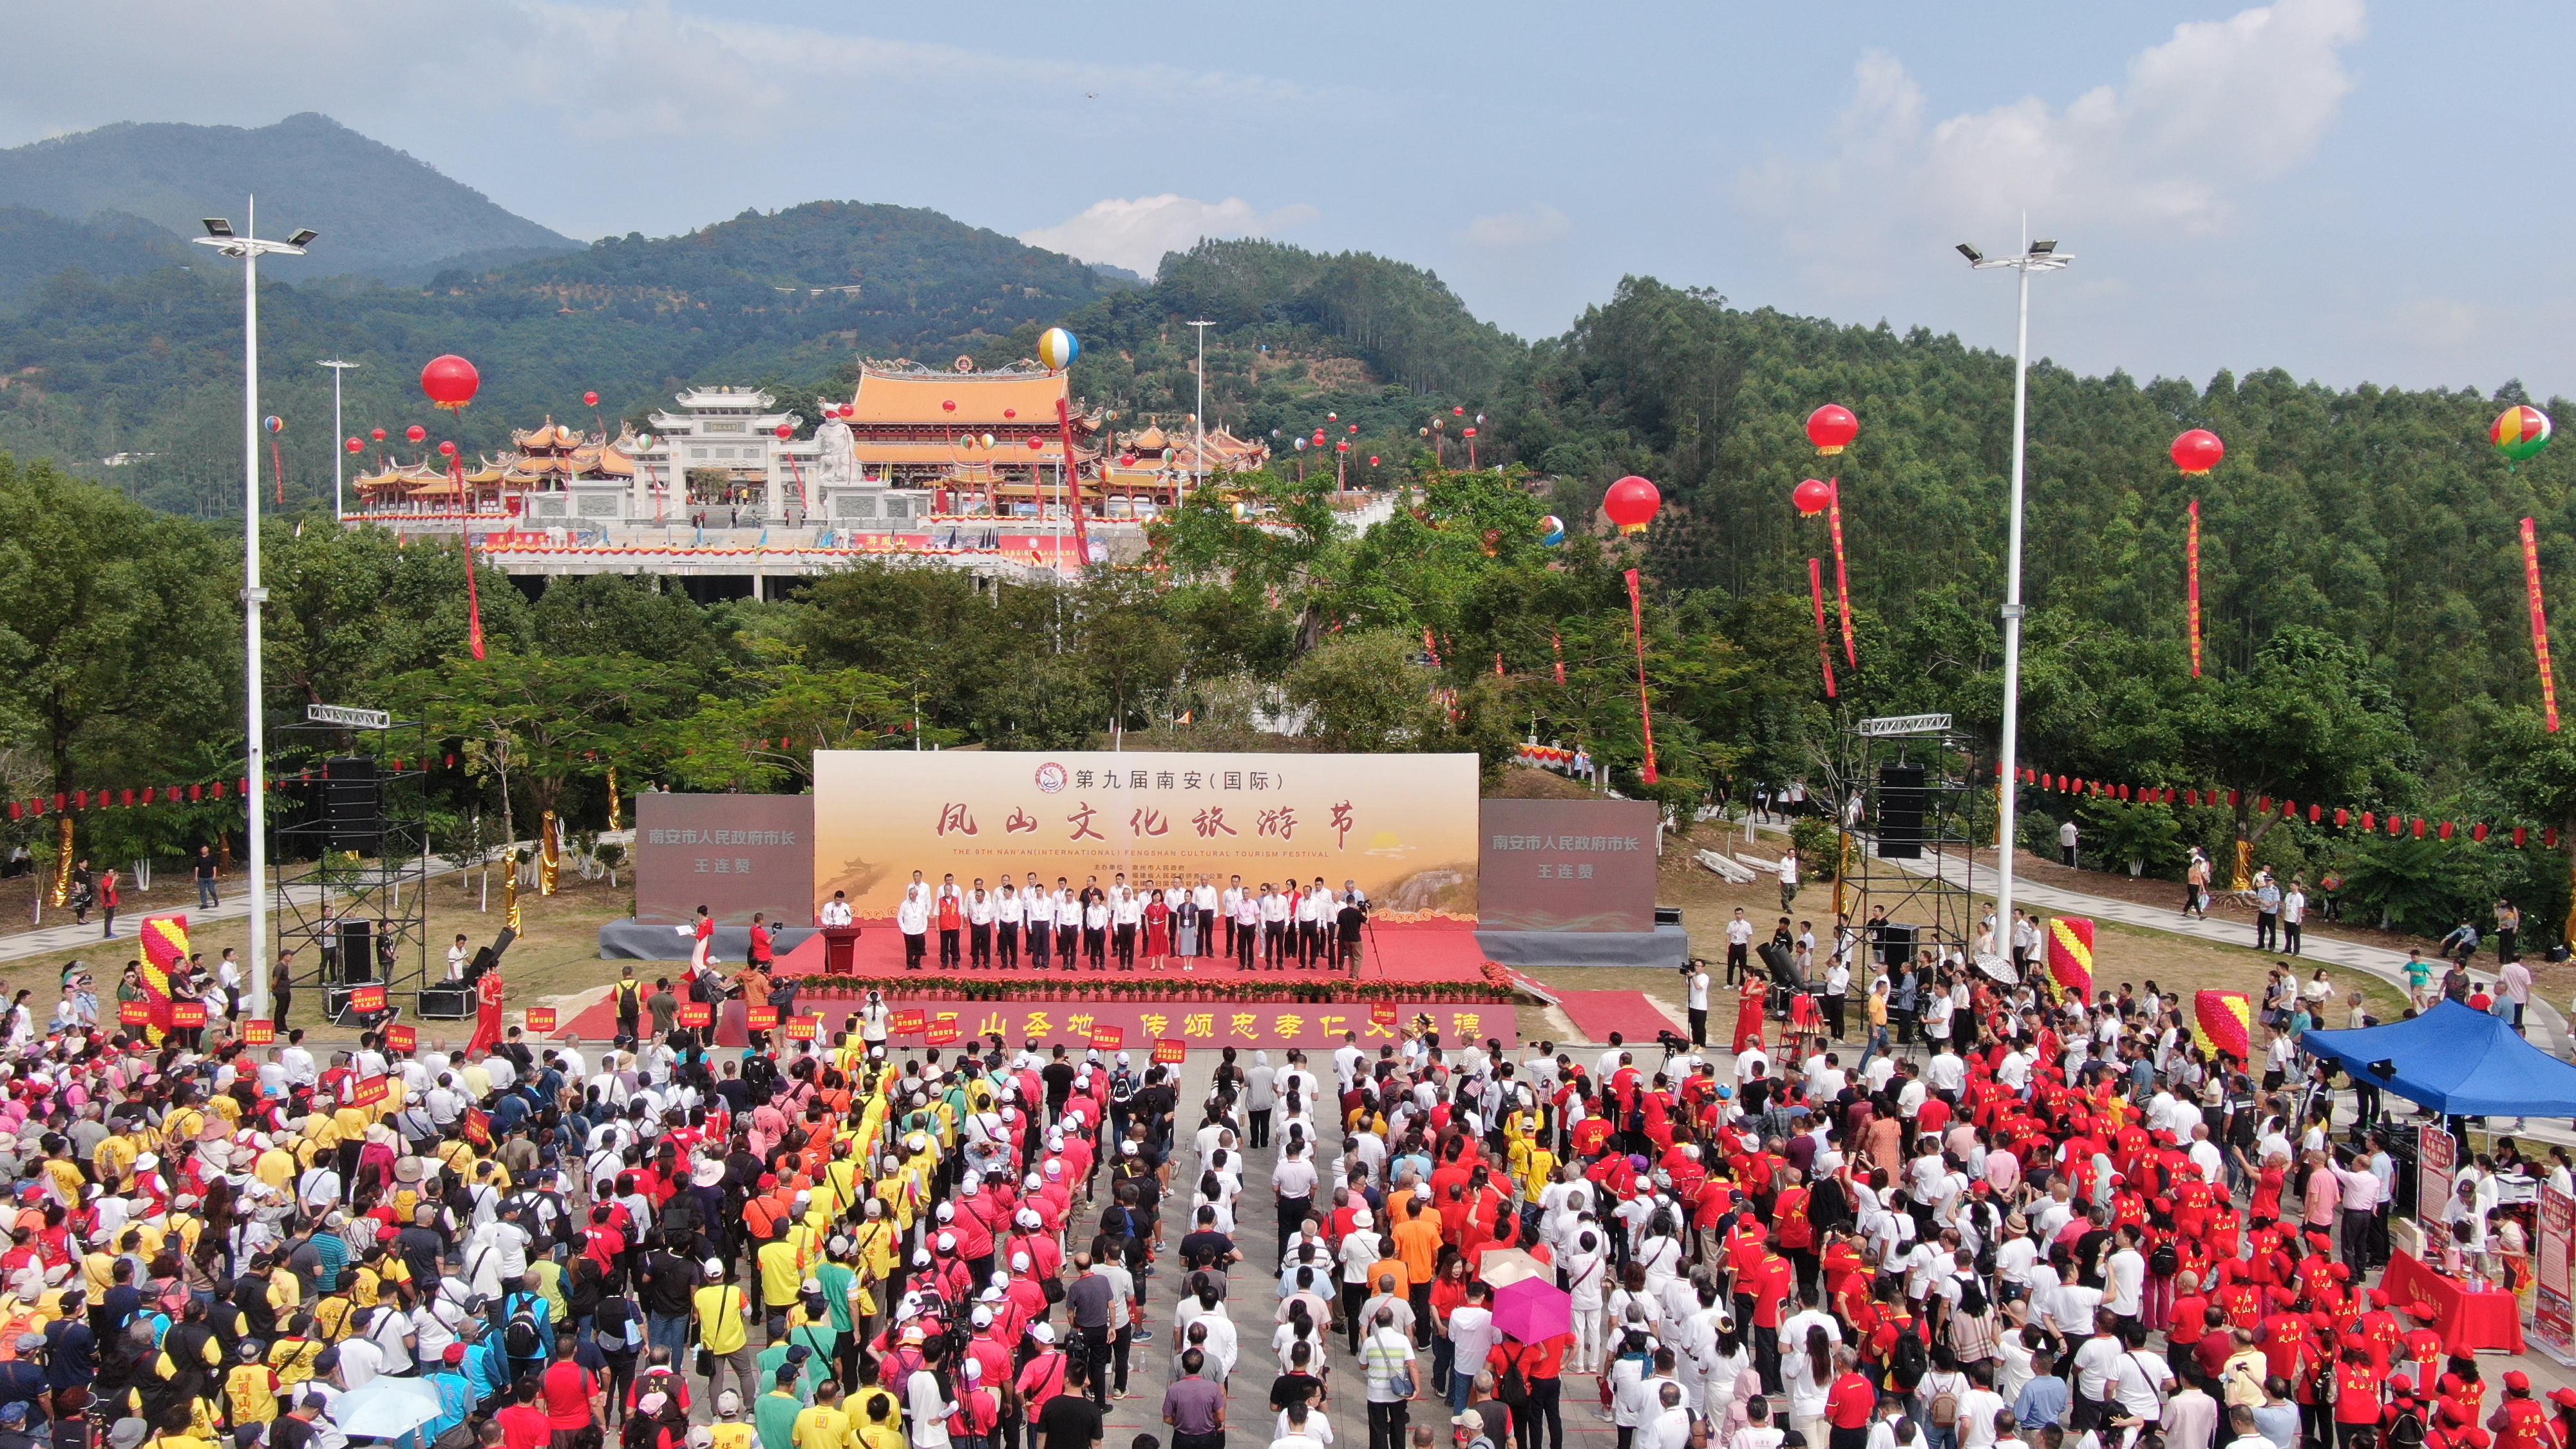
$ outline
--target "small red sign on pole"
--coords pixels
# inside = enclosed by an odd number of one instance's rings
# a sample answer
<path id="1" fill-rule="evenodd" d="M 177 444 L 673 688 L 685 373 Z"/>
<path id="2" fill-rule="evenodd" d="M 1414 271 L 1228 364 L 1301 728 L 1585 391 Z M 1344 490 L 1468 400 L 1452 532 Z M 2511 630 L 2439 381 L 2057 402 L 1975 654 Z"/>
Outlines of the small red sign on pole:
<path id="1" fill-rule="evenodd" d="M 1123 1028 L 1111 1026 L 1094 1027 L 1089 1039 L 1090 1048 L 1102 1050 L 1116 1050 L 1123 1046 Z"/>
<path id="2" fill-rule="evenodd" d="M 150 1020 L 150 1008 L 148 1003 L 143 1001 L 128 1001 L 119 1003 L 119 1020 L 122 1025 L 141 1025 L 148 1024 Z"/>
<path id="3" fill-rule="evenodd" d="M 710 1005 L 706 1003 L 688 1003 L 680 1005 L 677 1012 L 678 1025 L 686 1028 L 701 1029 L 711 1025 L 712 1013 Z"/>
<path id="4" fill-rule="evenodd" d="M 172 1023 L 175 1028 L 184 1029 L 203 1028 L 207 1023 L 208 1016 L 206 1005 L 202 1002 L 175 1002 L 171 1008 Z"/>
<path id="5" fill-rule="evenodd" d="M 367 1014 L 381 1013 L 387 1009 L 387 988 L 382 985 L 365 985 L 353 988 L 349 1000 L 350 1008 L 355 1012 Z"/>
<path id="6" fill-rule="evenodd" d="M 1394 1025 L 1398 1019 L 1398 1008 L 1392 1003 L 1376 1003 L 1370 1007 L 1370 1019 L 1373 1024 L 1384 1026 Z"/>
<path id="7" fill-rule="evenodd" d="M 399 1055 L 407 1055 L 417 1051 L 417 1029 L 412 1025 L 395 1024 L 385 1028 L 385 1044 L 388 1050 Z"/>
<path id="8" fill-rule="evenodd" d="M 388 1078 L 381 1076 L 370 1076 L 357 1081 L 351 1093 L 351 1103 L 360 1106 L 372 1106 L 385 1100 L 389 1094 Z"/>
<path id="9" fill-rule="evenodd" d="M 892 1030 L 897 1034 L 918 1034 L 927 1030 L 928 1018 L 926 1011 L 919 1009 L 905 1009 L 894 1012 L 892 1020 Z"/>
<path id="10" fill-rule="evenodd" d="M 934 1046 L 948 1045 L 958 1041 L 962 1035 L 962 1030 L 958 1017 L 952 1013 L 944 1013 L 926 1026 L 924 1037 L 926 1044 Z"/>
<path id="11" fill-rule="evenodd" d="M 762 1005 L 747 1007 L 747 1025 L 750 1030 L 761 1031 L 772 1029 L 778 1026 L 780 1019 L 780 1011 L 775 1007 Z"/>
<path id="12" fill-rule="evenodd" d="M 242 1028 L 242 1040 L 247 1045 L 269 1045 L 276 1041 L 276 1033 L 273 1021 L 261 1019 L 249 1019 L 244 1022 Z"/>
<path id="13" fill-rule="evenodd" d="M 1187 1040 L 1176 1038 L 1163 1038 L 1156 1041 L 1151 1058 L 1153 1062 L 1163 1064 L 1180 1064 L 1185 1062 L 1188 1049 Z"/>
<path id="14" fill-rule="evenodd" d="M 550 1007 L 529 1007 L 525 1014 L 525 1028 L 530 1032 L 542 1034 L 553 1033 L 557 1028 L 557 1009 Z"/>

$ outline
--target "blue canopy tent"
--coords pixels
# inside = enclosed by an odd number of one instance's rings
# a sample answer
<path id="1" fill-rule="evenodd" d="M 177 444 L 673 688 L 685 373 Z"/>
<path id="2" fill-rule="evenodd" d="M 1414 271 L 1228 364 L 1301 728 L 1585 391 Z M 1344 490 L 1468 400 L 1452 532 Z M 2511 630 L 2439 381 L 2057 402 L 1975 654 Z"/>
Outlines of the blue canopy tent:
<path id="1" fill-rule="evenodd" d="M 2506 1020 L 2446 999 L 2420 1017 L 2381 1026 L 2344 1030 L 2311 1030 L 2300 1037 L 2301 1050 L 2337 1064 L 2356 1081 L 2370 1083 L 2449 1116 L 2576 1116 L 2576 1066 L 2557 1059 L 2516 1034 Z M 2375 1071 L 2373 1064 L 2387 1064 L 2388 1072 Z"/>

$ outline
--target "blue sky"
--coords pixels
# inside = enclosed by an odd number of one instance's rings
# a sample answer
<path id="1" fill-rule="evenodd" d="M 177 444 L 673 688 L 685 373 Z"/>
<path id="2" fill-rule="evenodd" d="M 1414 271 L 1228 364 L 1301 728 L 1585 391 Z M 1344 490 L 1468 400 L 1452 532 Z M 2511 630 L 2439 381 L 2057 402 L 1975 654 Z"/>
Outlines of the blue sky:
<path id="1" fill-rule="evenodd" d="M 2033 347 L 2079 369 L 2190 376 L 2276 365 L 2328 382 L 2576 389 L 2576 266 L 2568 258 L 2563 65 L 2576 12 L 2533 4 L 2402 8 L 2360 0 L 2279 0 L 2268 6 L 1489 4 L 1483 6 L 923 5 L 685 0 L 657 4 L 248 0 L 221 10 L 150 0 L 97 0 L 12 17 L 32 65 L 0 99 L 0 145 L 125 119 L 259 124 L 319 109 L 572 236 L 671 232 L 740 212 L 830 196 L 931 206 L 972 223 L 1136 268 L 1204 230 L 1374 251 L 1433 267 L 1481 313 L 1524 335 L 1555 334 L 1629 272 L 1719 289 L 1736 302 L 2011 342 L 2010 282 L 1965 271 L 1951 243 L 2010 244 L 2023 211 L 2078 261 L 2038 284 Z"/>

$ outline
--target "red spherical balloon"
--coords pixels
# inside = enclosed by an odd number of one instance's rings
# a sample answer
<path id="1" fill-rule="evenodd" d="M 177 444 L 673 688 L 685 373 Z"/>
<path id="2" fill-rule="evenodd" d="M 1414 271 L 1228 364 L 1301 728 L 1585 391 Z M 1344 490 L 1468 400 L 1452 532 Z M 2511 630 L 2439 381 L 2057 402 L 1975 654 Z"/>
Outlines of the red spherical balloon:
<path id="1" fill-rule="evenodd" d="M 457 445 L 452 441 L 442 441 L 438 446 L 438 451 L 444 456 L 453 457 L 457 452 Z"/>
<path id="2" fill-rule="evenodd" d="M 1012 408 L 1005 408 L 1003 414 L 1006 420 L 1012 419 L 1016 419 L 1016 409 Z"/>
<path id="3" fill-rule="evenodd" d="M 425 427 L 418 425 L 413 425 L 407 429 L 406 436 L 410 442 L 417 444 L 425 440 L 427 436 Z"/>
<path id="4" fill-rule="evenodd" d="M 479 373 L 471 363 L 460 356 L 446 354 L 433 359 L 423 367 L 420 379 L 422 390 L 435 406 L 452 411 L 462 409 L 473 400 L 479 390 Z"/>
<path id="5" fill-rule="evenodd" d="M 954 412 L 957 408 L 957 404 L 953 399 L 943 400 L 942 405 L 943 411 Z"/>
<path id="6" fill-rule="evenodd" d="M 793 436 L 793 426 L 783 423 L 774 428 L 776 436 L 782 439 L 787 439 Z"/>
<path id="7" fill-rule="evenodd" d="M 2174 440 L 2170 452 L 2178 468 L 2186 475 L 2201 476 L 2208 474 L 2225 456 L 2224 442 L 2213 432 L 2196 428 L 2183 433 Z"/>
<path id="8" fill-rule="evenodd" d="M 843 404 L 836 407 L 835 412 L 838 417 L 845 419 L 854 416 L 854 406 L 847 404 Z"/>
<path id="9" fill-rule="evenodd" d="M 1850 410 L 1838 404 L 1828 403 L 1816 409 L 1806 421 L 1806 432 L 1812 444 L 1821 452 L 1829 455 L 1841 452 L 1856 436 L 1859 430 L 1858 420 Z"/>
<path id="10" fill-rule="evenodd" d="M 1652 482 L 1639 476 L 1631 475 L 1616 481 L 1606 493 L 1603 504 L 1604 513 L 1625 533 L 1642 532 L 1661 509 L 1661 493 Z"/>
<path id="11" fill-rule="evenodd" d="M 386 430 L 380 427 L 372 430 L 371 436 L 375 441 L 380 442 L 384 441 L 387 436 Z"/>
<path id="12" fill-rule="evenodd" d="M 1028 448 L 1032 451 L 1041 451 L 1045 443 L 1041 438 L 1033 436 L 1026 440 Z"/>
<path id="13" fill-rule="evenodd" d="M 1380 465 L 1380 459 L 1378 455 L 1371 455 L 1368 460 L 1370 466 L 1374 467 Z"/>
<path id="14" fill-rule="evenodd" d="M 596 407 L 600 399 L 600 394 L 595 391 L 587 391 L 582 395 L 585 405 Z"/>
<path id="15" fill-rule="evenodd" d="M 352 436 L 346 440 L 345 446 L 348 452 L 355 454 L 362 452 L 365 447 L 365 440 L 358 437 Z"/>
<path id="16" fill-rule="evenodd" d="M 1793 489 L 1793 503 L 1801 514 L 1811 516 L 1824 511 L 1832 501 L 1833 487 L 1825 481 L 1811 478 L 1801 482 Z"/>
<path id="17" fill-rule="evenodd" d="M 1463 435 L 1471 438 L 1477 436 L 1478 432 L 1476 428 L 1471 426 L 1465 429 Z"/>
<path id="18" fill-rule="evenodd" d="M 1357 424 L 1347 424 L 1346 431 L 1351 434 L 1356 434 L 1358 430 Z"/>
<path id="19" fill-rule="evenodd" d="M 1453 406 L 1452 412 L 1454 416 L 1464 416 L 1464 411 L 1463 406 Z"/>
<path id="20" fill-rule="evenodd" d="M 1335 444 L 1337 451 L 1344 453 L 1350 452 L 1350 445 L 1348 441 L 1344 440 Z"/>

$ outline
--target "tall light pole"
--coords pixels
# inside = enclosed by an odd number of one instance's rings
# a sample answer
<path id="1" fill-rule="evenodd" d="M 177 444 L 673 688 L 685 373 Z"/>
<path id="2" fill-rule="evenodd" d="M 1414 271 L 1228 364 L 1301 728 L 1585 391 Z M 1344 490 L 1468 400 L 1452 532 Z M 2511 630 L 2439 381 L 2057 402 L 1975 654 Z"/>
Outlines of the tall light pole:
<path id="1" fill-rule="evenodd" d="M 261 609 L 268 596 L 260 582 L 258 437 L 260 429 L 257 334 L 257 258 L 263 254 L 302 255 L 317 233 L 309 228 L 296 231 L 285 243 L 255 237 L 255 198 L 246 214 L 246 232 L 236 234 L 227 219 L 207 218 L 202 222 L 209 236 L 194 240 L 244 262 L 245 294 L 245 580 L 242 596 L 245 607 L 246 673 L 246 811 L 249 871 L 246 885 L 250 917 L 248 964 L 251 1016 L 265 1019 L 269 1013 L 268 971 L 263 961 L 267 923 L 266 885 L 264 731 Z"/>
<path id="2" fill-rule="evenodd" d="M 342 442 L 342 384 L 345 371 L 363 364 L 334 359 L 321 361 L 316 364 L 334 370 L 334 422 L 332 451 L 335 461 L 335 522 L 343 521 L 345 517 L 343 502 L 343 473 L 345 458 L 345 448 Z"/>
<path id="3" fill-rule="evenodd" d="M 2061 270 L 2072 256 L 2058 253 L 2053 238 L 2030 242 L 2019 256 L 1990 259 L 1973 246 L 1962 242 L 1956 249 L 1978 270 L 2011 268 L 2018 273 L 2018 331 L 2014 389 L 2006 600 L 2002 609 L 2005 644 L 2003 717 L 1999 760 L 2000 806 L 1999 880 L 1996 907 L 1999 934 L 2003 932 L 2005 955 L 2009 959 L 2013 909 L 2019 669 L 2023 610 L 2021 580 L 2028 345 L 2029 281 L 2032 272 Z"/>
<path id="4" fill-rule="evenodd" d="M 1206 434 L 1205 424 L 1204 343 L 1206 328 L 1215 324 L 1211 321 L 1201 320 L 1187 323 L 1197 331 L 1197 359 L 1196 374 L 1197 407 L 1193 418 L 1196 424 L 1196 445 L 1193 463 L 1200 468 L 1206 468 L 1205 438 Z"/>

